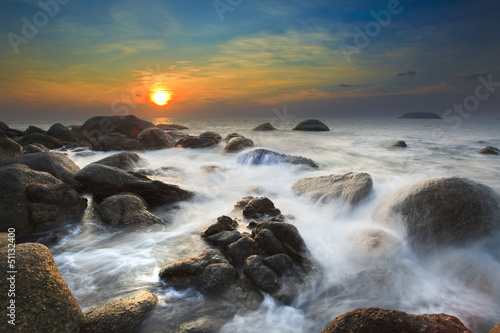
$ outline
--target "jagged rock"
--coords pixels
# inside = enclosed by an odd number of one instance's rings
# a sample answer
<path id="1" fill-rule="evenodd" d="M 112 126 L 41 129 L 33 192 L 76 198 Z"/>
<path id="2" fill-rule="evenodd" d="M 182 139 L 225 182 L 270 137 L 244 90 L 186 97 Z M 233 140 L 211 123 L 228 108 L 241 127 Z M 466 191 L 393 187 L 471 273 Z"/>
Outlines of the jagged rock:
<path id="1" fill-rule="evenodd" d="M 278 153 L 265 149 L 257 149 L 245 153 L 238 157 L 238 163 L 242 164 L 253 165 L 269 165 L 283 163 L 288 163 L 296 165 L 303 165 L 308 166 L 314 168 L 319 168 L 316 162 L 308 158 L 297 156 L 292 156 Z"/>
<path id="2" fill-rule="evenodd" d="M 293 130 L 300 131 L 330 131 L 330 129 L 325 124 L 318 120 L 312 119 L 308 120 L 303 121 L 296 126 Z"/>
<path id="3" fill-rule="evenodd" d="M 118 168 L 127 171 L 133 171 L 137 167 L 146 164 L 146 160 L 139 156 L 138 154 L 129 152 L 122 152 L 107 157 L 100 160 L 92 163 L 93 164 L 97 164 L 109 166 Z"/>
<path id="4" fill-rule="evenodd" d="M 88 141 L 92 138 L 97 138 L 100 136 L 112 133 L 120 133 L 125 135 L 129 138 L 132 139 L 136 138 L 139 133 L 145 129 L 155 127 L 151 122 L 140 119 L 132 115 L 128 115 L 124 116 L 99 116 L 88 119 L 78 131 L 78 141 L 84 140 Z"/>
<path id="5" fill-rule="evenodd" d="M 276 208 L 271 200 L 266 197 L 258 197 L 252 199 L 243 209 L 243 217 L 248 218 L 260 219 L 266 216 L 270 217 L 277 216 L 281 214 L 280 210 Z"/>
<path id="6" fill-rule="evenodd" d="M 223 231 L 234 231 L 238 227 L 238 223 L 229 217 L 227 216 L 222 216 L 217 218 L 217 222 L 208 227 L 202 234 L 203 237 L 208 237 L 219 233 Z"/>
<path id="7" fill-rule="evenodd" d="M 267 131 L 276 130 L 276 129 L 272 124 L 268 123 L 264 123 L 252 129 L 252 131 Z"/>
<path id="8" fill-rule="evenodd" d="M 117 226 L 136 225 L 150 225 L 163 223 L 163 220 L 148 211 L 145 201 L 141 198 L 132 194 L 122 194 L 109 197 L 105 199 L 99 205 L 97 209 L 102 221 L 107 224 L 117 227 Z"/>
<path id="9" fill-rule="evenodd" d="M 68 142 L 73 141 L 73 138 L 70 129 L 63 125 L 59 123 L 56 123 L 50 127 L 46 134 L 57 139 L 58 140 L 64 142 Z"/>
<path id="10" fill-rule="evenodd" d="M 371 176 L 366 173 L 359 173 L 352 172 L 344 174 L 323 176 L 308 178 L 303 178 L 293 184 L 292 189 L 296 194 L 308 196 L 314 200 L 320 200 L 324 203 L 329 201 L 335 198 L 339 198 L 351 204 L 356 204 L 370 193 L 373 187 L 373 182 Z"/>
<path id="11" fill-rule="evenodd" d="M 249 204 L 252 199 L 254 199 L 254 197 L 252 196 L 247 196 L 238 200 L 234 207 L 238 209 L 242 209 Z"/>
<path id="12" fill-rule="evenodd" d="M 168 134 L 164 131 L 158 128 L 150 128 L 143 131 L 137 136 L 137 140 L 143 145 L 144 149 L 149 150 L 155 150 L 175 147 L 176 141 Z"/>
<path id="13" fill-rule="evenodd" d="M 32 133 L 34 134 L 28 134 L 21 137 L 17 142 L 20 145 L 24 147 L 30 144 L 34 144 L 36 143 L 41 144 L 45 146 L 50 149 L 55 149 L 63 147 L 63 144 L 58 140 L 48 135 L 36 133 Z"/>
<path id="14" fill-rule="evenodd" d="M 488 146 L 482 149 L 477 151 L 479 154 L 494 155 L 500 155 L 500 149 L 490 146 Z"/>
<path id="15" fill-rule="evenodd" d="M 4 161 L 23 154 L 23 151 L 21 146 L 6 136 L 5 133 L 0 131 L 0 162 Z"/>
<path id="16" fill-rule="evenodd" d="M 229 152 L 231 153 L 240 151 L 246 148 L 249 148 L 254 146 L 254 145 L 253 141 L 247 138 L 241 137 L 235 137 L 231 139 L 230 139 L 228 143 L 226 145 L 224 149 L 225 152 Z"/>

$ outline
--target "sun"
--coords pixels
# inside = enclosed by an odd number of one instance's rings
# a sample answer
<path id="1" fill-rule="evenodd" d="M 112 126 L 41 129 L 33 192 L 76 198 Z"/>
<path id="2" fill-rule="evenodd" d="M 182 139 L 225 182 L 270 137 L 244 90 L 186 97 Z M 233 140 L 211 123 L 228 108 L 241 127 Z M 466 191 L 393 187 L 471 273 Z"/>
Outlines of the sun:
<path id="1" fill-rule="evenodd" d="M 171 99 L 171 95 L 169 92 L 165 91 L 157 91 L 153 93 L 152 93 L 151 97 L 153 102 L 157 105 L 160 106 L 166 105 L 169 101 Z"/>

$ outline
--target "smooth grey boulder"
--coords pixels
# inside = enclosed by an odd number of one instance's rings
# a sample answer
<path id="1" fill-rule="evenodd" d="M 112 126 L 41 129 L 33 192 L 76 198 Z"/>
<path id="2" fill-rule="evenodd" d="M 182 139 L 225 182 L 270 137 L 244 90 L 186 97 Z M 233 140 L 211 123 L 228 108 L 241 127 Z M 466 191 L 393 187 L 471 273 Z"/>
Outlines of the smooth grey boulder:
<path id="1" fill-rule="evenodd" d="M 195 149 L 213 147 L 211 146 L 217 145 L 219 141 L 213 138 L 209 137 L 203 137 L 203 138 L 195 136 L 187 136 L 189 137 L 182 138 L 176 143 L 176 147 Z"/>
<path id="2" fill-rule="evenodd" d="M 72 133 L 71 133 L 70 129 L 63 125 L 59 123 L 56 123 L 50 127 L 46 134 L 57 139 L 58 140 L 62 142 L 69 142 L 73 141 Z"/>
<path id="3" fill-rule="evenodd" d="M 266 149 L 256 149 L 243 154 L 238 157 L 238 164 L 255 165 L 270 165 L 282 163 L 287 163 L 297 165 L 302 165 L 307 166 L 313 168 L 319 168 L 318 164 L 311 159 L 299 156 L 294 156 L 277 153 Z"/>
<path id="4" fill-rule="evenodd" d="M 276 130 L 276 129 L 272 124 L 268 123 L 264 123 L 252 129 L 252 131 L 269 131 Z"/>
<path id="5" fill-rule="evenodd" d="M 330 129 L 322 122 L 318 120 L 314 119 L 309 119 L 311 120 L 306 120 L 299 123 L 293 130 L 298 131 L 330 131 Z"/>
<path id="6" fill-rule="evenodd" d="M 162 219 L 149 212 L 145 201 L 136 195 L 130 194 L 118 194 L 104 199 L 98 206 L 97 210 L 102 221 L 105 223 L 115 227 L 131 225 L 151 225 L 165 223 Z"/>
<path id="7" fill-rule="evenodd" d="M 133 171 L 135 168 L 146 164 L 146 160 L 139 155 L 135 153 L 127 152 L 122 152 L 120 153 L 114 154 L 92 163 L 93 164 L 97 164 L 109 166 L 118 168 L 127 171 Z"/>

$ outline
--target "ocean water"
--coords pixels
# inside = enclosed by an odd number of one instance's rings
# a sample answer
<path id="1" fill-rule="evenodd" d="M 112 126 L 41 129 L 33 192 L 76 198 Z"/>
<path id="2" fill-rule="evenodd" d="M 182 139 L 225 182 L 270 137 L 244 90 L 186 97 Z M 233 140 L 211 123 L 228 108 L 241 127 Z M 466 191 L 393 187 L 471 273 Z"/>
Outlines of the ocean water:
<path id="1" fill-rule="evenodd" d="M 50 246 L 62 276 L 84 310 L 108 300 L 122 296 L 134 290 L 149 289 L 159 296 L 160 303 L 141 326 L 140 332 L 176 331 L 179 322 L 210 316 L 225 316 L 224 309 L 195 292 L 175 290 L 159 282 L 158 273 L 161 267 L 198 255 L 208 247 L 198 235 L 220 216 L 230 214 L 237 200 L 249 194 L 266 195 L 300 231 L 312 255 L 322 267 L 322 276 L 312 276 L 299 290 L 297 297 L 289 304 L 280 304 L 268 296 L 257 309 L 239 312 L 223 326 L 220 332 L 319 332 L 337 316 L 360 307 L 380 307 L 399 310 L 414 314 L 429 313 L 445 313 L 456 316 L 471 329 L 478 332 L 486 332 L 500 321 L 500 234 L 461 246 L 436 250 L 432 255 L 422 256 L 409 248 L 403 228 L 382 223 L 375 218 L 378 207 L 397 189 L 415 181 L 437 176 L 454 176 L 467 177 L 489 186 L 500 194 L 500 161 L 498 157 L 480 155 L 475 151 L 486 146 L 500 146 L 500 121 L 468 121 L 455 130 L 442 120 L 392 120 L 322 119 L 331 128 L 331 132 L 298 132 L 290 130 L 300 119 L 154 119 L 158 123 L 175 123 L 190 127 L 182 132 L 195 135 L 208 130 L 224 135 L 237 132 L 253 140 L 256 146 L 287 154 L 311 158 L 321 166 L 318 170 L 287 164 L 252 166 L 237 164 L 238 154 L 223 153 L 224 143 L 209 149 L 193 150 L 176 148 L 139 153 L 149 163 L 142 168 L 156 170 L 155 178 L 198 192 L 194 200 L 180 203 L 172 210 L 156 210 L 152 211 L 169 222 L 167 226 L 143 227 L 118 230 L 106 227 L 89 217 L 80 225 L 69 225 L 61 233 L 60 241 Z M 353 171 L 368 172 L 375 182 L 372 193 L 353 208 L 339 201 L 323 203 L 296 196 L 291 189 L 292 184 L 303 177 L 345 173 Z M 367 231 L 384 231 L 391 241 L 379 252 L 368 251 L 362 240 Z M 114 153 L 104 152 L 83 156 L 70 152 L 65 152 L 81 167 Z M 269 132 L 251 132 L 252 127 L 270 121 L 280 130 Z M 409 149 L 388 149 L 382 144 L 405 139 Z M 23 129 L 28 124 L 10 123 L 10 127 Z M 219 166 L 210 173 L 204 167 L 209 165 Z M 362 283 L 353 283 L 353 276 L 362 277 Z M 54 122 L 34 124 L 46 128 Z"/>

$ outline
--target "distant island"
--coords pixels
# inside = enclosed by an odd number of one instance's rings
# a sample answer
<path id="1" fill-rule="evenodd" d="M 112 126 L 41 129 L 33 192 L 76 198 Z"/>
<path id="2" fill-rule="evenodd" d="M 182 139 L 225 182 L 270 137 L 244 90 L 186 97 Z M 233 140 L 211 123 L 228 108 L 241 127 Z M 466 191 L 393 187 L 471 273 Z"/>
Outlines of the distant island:
<path id="1" fill-rule="evenodd" d="M 428 112 L 409 112 L 411 113 L 406 113 L 402 115 L 399 119 L 442 119 L 439 115 L 434 113 Z"/>

